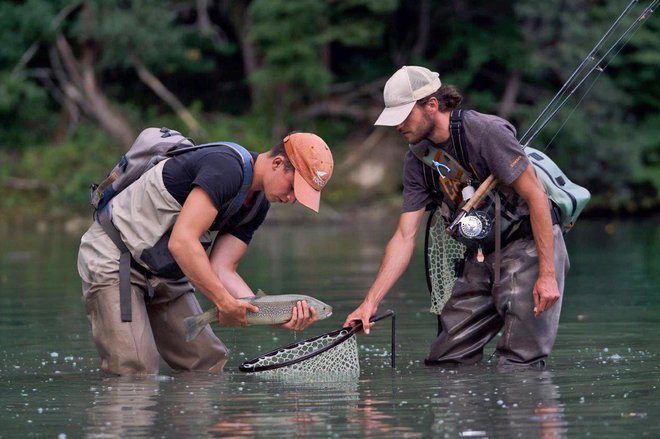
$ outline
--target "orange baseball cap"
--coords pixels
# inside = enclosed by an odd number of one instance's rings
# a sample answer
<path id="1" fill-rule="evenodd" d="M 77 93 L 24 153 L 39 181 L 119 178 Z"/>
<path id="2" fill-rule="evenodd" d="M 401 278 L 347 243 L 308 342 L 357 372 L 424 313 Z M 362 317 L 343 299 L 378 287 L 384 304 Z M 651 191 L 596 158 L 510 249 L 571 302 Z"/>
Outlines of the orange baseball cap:
<path id="1" fill-rule="evenodd" d="M 294 194 L 300 203 L 316 212 L 319 212 L 320 200 L 320 192 L 331 178 L 333 170 L 333 159 L 330 149 L 323 139 L 312 133 L 299 132 L 288 135 L 283 141 L 286 153 L 295 170 L 294 183 Z"/>

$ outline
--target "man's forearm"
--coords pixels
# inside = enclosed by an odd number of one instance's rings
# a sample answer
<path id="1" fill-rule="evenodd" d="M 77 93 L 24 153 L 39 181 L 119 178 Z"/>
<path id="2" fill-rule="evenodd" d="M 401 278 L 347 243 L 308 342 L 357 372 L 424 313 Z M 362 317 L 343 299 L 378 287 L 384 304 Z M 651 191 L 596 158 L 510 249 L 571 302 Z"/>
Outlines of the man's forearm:
<path id="1" fill-rule="evenodd" d="M 406 239 L 399 234 L 395 234 L 388 244 L 377 276 L 364 301 L 372 304 L 376 306 L 380 303 L 392 287 L 404 273 L 412 257 L 414 246 L 414 240 Z"/>
<path id="2" fill-rule="evenodd" d="M 539 264 L 539 276 L 555 276 L 554 257 L 554 245 L 552 221 L 548 205 L 547 197 L 543 196 L 538 198 L 535 202 L 530 203 L 530 219 L 534 238 L 538 254 Z"/>
<path id="3" fill-rule="evenodd" d="M 216 274 L 212 270 L 207 254 L 201 244 L 197 241 L 184 242 L 176 239 L 171 239 L 169 245 L 169 249 L 180 267 L 190 282 L 216 305 L 220 305 L 231 299 L 231 295 L 227 290 Z"/>

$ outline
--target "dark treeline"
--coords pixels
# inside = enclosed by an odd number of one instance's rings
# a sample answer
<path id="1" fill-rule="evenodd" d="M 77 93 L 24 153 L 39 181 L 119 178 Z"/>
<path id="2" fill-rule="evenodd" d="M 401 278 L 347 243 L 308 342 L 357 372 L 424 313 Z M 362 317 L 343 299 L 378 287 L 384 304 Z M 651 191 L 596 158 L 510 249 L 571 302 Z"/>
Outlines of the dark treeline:
<path id="1" fill-rule="evenodd" d="M 333 147 L 340 170 L 329 195 L 330 204 L 349 205 L 398 192 L 398 185 L 357 179 L 360 163 L 383 160 L 384 175 L 400 177 L 400 154 L 387 162 L 389 144 L 401 149 L 402 141 L 389 130 L 371 126 L 382 106 L 382 88 L 387 78 L 401 65 L 420 64 L 439 72 L 444 83 L 456 85 L 466 96 L 463 107 L 496 114 L 513 121 L 521 135 L 629 1 L 439 0 L 42 0 L 4 1 L 0 5 L 0 185 L 3 195 L 0 206 L 56 215 L 85 208 L 88 183 L 103 176 L 143 127 L 164 125 L 184 131 L 198 141 L 230 139 L 262 151 L 289 130 L 313 130 L 324 136 Z M 581 88 L 532 145 L 547 150 L 573 179 L 593 192 L 592 211 L 634 212 L 656 210 L 660 204 L 660 85 L 657 80 L 660 67 L 659 17 L 650 16 L 607 67 L 576 110 L 571 112 L 590 85 Z M 624 23 L 629 24 L 647 5 L 640 1 Z"/>

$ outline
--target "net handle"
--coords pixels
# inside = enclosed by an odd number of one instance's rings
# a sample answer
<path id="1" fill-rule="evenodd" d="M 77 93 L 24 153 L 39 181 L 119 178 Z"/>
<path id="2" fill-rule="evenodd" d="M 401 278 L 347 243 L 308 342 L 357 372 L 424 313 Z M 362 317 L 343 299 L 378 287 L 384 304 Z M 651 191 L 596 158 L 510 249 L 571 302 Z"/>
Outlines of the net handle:
<path id="1" fill-rule="evenodd" d="M 347 340 L 357 332 L 362 329 L 362 323 L 358 322 L 357 326 L 351 327 L 346 327 L 328 332 L 303 341 L 294 343 L 281 348 L 276 349 L 251 360 L 246 361 L 239 366 L 239 371 L 247 373 L 252 373 L 273 370 L 299 363 L 324 352 L 334 347 Z M 292 349 L 303 343 L 310 342 L 326 336 L 332 336 L 343 331 L 347 331 L 346 333 L 326 346 L 297 358 L 281 363 L 252 367 L 249 365 L 265 357 L 276 355 L 283 350 Z M 388 310 L 380 314 L 371 317 L 369 322 L 376 322 L 388 317 L 392 317 L 392 345 L 391 366 L 395 368 L 395 356 L 394 352 L 395 346 L 395 314 L 393 310 Z"/>
<path id="2" fill-rule="evenodd" d="M 388 317 L 391 317 L 391 369 L 396 367 L 395 361 L 396 355 L 395 356 L 396 348 L 396 318 L 395 314 L 393 310 L 387 310 L 380 314 L 372 316 L 369 321 L 373 323 L 382 320 Z M 351 328 L 351 335 L 362 329 L 362 321 L 359 321 L 356 326 Z"/>

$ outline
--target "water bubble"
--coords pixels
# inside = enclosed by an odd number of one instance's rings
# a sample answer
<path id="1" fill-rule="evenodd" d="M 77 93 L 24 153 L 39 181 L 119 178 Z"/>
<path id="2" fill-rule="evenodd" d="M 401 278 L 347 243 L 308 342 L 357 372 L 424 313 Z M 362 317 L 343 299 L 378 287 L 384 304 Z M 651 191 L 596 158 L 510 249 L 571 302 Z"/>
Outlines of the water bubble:
<path id="1" fill-rule="evenodd" d="M 50 354 L 51 358 L 58 358 L 59 356 L 60 355 L 56 352 L 51 352 Z"/>
<path id="2" fill-rule="evenodd" d="M 60 433 L 59 435 L 58 433 L 58 439 L 66 439 L 67 437 L 68 436 L 64 433 Z"/>

